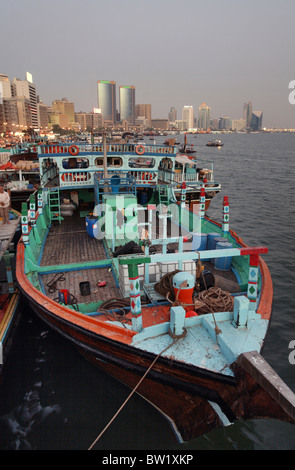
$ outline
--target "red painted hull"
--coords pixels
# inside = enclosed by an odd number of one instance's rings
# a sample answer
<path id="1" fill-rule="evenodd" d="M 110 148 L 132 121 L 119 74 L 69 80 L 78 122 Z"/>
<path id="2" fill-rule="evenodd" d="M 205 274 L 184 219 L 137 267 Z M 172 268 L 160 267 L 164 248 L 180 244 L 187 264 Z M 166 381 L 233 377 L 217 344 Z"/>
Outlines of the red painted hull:
<path id="1" fill-rule="evenodd" d="M 171 423 L 179 440 L 189 440 L 239 418 L 243 419 L 265 417 L 277 418 L 292 422 L 290 416 L 286 414 L 268 392 L 257 384 L 257 381 L 236 362 L 232 367 L 236 375 L 232 377 L 213 372 L 160 356 L 136 391 L 159 410 Z M 31 285 L 24 273 L 24 247 L 21 243 L 18 248 L 16 272 L 19 285 L 23 294 L 36 314 L 54 330 L 73 343 L 85 358 L 98 367 L 132 389 L 134 388 L 155 359 L 156 355 L 134 348 L 131 343 L 134 332 L 98 320 L 69 309 L 51 300 Z M 269 289 L 273 287 L 266 266 L 262 263 L 260 267 Z M 269 293 L 261 294 L 265 309 L 269 312 Z"/>

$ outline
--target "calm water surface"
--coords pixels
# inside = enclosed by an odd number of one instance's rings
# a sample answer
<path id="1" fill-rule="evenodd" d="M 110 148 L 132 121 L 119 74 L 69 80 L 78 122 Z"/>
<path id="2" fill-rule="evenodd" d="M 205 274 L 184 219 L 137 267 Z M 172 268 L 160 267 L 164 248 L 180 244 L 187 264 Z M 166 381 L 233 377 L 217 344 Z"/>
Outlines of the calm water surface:
<path id="1" fill-rule="evenodd" d="M 129 390 L 87 363 L 72 346 L 50 330 L 26 309 L 17 333 L 16 343 L 0 388 L 0 449 L 73 450 L 86 450 L 113 416 L 129 394 Z M 295 135 L 289 134 L 221 135 L 224 145 L 221 149 L 205 147 L 211 136 L 199 135 L 188 139 L 197 149 L 197 159 L 214 161 L 215 180 L 222 182 L 223 192 L 213 200 L 208 214 L 221 222 L 222 196 L 228 194 L 230 203 L 230 225 L 248 245 L 267 245 L 270 251 L 264 257 L 270 269 L 274 285 L 273 318 L 263 351 L 264 357 L 295 393 L 295 366 L 288 362 L 290 340 L 295 340 L 295 318 L 293 289 L 295 285 L 294 264 L 294 237 L 295 229 L 293 180 L 295 173 Z M 273 420 L 240 421 L 228 427 L 216 430 L 185 444 L 177 443 L 168 423 L 149 405 L 139 397 L 133 396 L 112 424 L 100 439 L 95 448 L 103 450 L 162 450 L 171 451 L 271 449 L 295 450 L 295 426 Z M 179 141 L 183 142 L 183 136 L 178 136 Z M 165 138 L 157 138 L 159 144 Z"/>

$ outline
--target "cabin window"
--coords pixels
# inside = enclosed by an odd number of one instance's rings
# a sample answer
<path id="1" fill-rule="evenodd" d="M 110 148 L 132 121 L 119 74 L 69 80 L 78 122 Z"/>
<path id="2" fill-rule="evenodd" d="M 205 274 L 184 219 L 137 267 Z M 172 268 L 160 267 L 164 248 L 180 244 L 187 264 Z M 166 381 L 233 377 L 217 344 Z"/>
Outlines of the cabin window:
<path id="1" fill-rule="evenodd" d="M 109 157 L 107 157 L 107 166 L 110 167 L 115 167 L 117 168 L 122 166 L 123 165 L 123 161 L 121 157 L 113 156 Z M 95 159 L 95 166 L 99 167 L 103 167 L 104 166 L 104 162 L 103 157 L 99 157 Z"/>
<path id="2" fill-rule="evenodd" d="M 99 167 L 103 167 L 103 158 L 99 157 L 100 158 L 96 158 L 95 163 L 95 165 Z"/>
<path id="3" fill-rule="evenodd" d="M 65 169 L 84 169 L 89 167 L 89 162 L 88 158 L 82 157 L 72 157 L 68 158 L 64 158 L 62 161 L 62 167 Z"/>
<path id="4" fill-rule="evenodd" d="M 122 158 L 120 157 L 108 157 L 108 166 L 111 167 L 121 167 L 123 163 Z"/>
<path id="5" fill-rule="evenodd" d="M 159 169 L 164 170 L 172 170 L 173 168 L 173 161 L 169 158 L 165 158 L 163 159 L 162 159 L 159 165 Z"/>
<path id="6" fill-rule="evenodd" d="M 155 160 L 154 158 L 142 157 L 130 157 L 128 163 L 130 168 L 153 168 L 155 165 Z"/>

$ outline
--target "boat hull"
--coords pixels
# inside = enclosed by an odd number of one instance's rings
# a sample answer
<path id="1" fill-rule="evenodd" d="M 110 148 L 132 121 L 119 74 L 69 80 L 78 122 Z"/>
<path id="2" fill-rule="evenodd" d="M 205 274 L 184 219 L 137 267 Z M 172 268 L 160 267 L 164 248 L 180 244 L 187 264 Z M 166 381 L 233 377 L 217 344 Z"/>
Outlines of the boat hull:
<path id="1" fill-rule="evenodd" d="M 82 355 L 91 363 L 128 387 L 133 390 L 149 368 L 153 365 L 145 378 L 140 384 L 136 392 L 155 407 L 170 423 L 179 442 L 190 440 L 219 427 L 227 425 L 241 418 L 245 419 L 267 417 L 281 419 L 292 423 L 290 417 L 269 393 L 267 388 L 263 387 L 236 361 L 232 364 L 233 376 L 218 373 L 168 358 L 135 348 L 131 343 L 123 342 L 94 332 L 81 323 L 73 321 L 73 317 L 70 312 L 68 316 L 58 314 L 42 296 L 38 297 L 38 290 L 30 289 L 29 282 L 21 271 L 21 259 L 18 259 L 17 268 L 18 281 L 23 294 L 33 311 L 51 328 L 73 344 Z"/>
<path id="2" fill-rule="evenodd" d="M 169 422 L 179 442 L 187 441 L 198 437 L 214 429 L 229 425 L 238 419 L 269 418 L 279 419 L 289 422 L 293 422 L 292 418 L 283 410 L 280 405 L 271 395 L 268 389 L 263 387 L 236 361 L 232 365 L 235 375 L 231 377 L 168 359 L 160 356 L 138 388 L 136 392 L 158 410 Z M 97 335 L 70 322 L 61 319 L 23 292 L 25 297 L 36 314 L 41 319 L 51 328 L 73 344 L 81 354 L 92 364 L 133 390 L 156 358 L 154 354 L 136 350 L 131 346 Z"/>
<path id="3" fill-rule="evenodd" d="M 9 296 L 9 302 L 2 319 L 1 320 L 0 325 L 0 376 L 2 375 L 6 365 L 11 349 L 13 346 L 16 331 L 20 320 L 22 308 L 22 302 L 19 291 L 17 291 Z"/>

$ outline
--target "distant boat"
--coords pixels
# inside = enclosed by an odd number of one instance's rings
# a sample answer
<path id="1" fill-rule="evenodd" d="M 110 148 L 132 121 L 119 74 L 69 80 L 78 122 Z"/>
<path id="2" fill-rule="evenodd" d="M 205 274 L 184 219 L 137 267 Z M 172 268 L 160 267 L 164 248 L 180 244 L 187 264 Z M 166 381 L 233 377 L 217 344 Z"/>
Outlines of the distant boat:
<path id="1" fill-rule="evenodd" d="M 219 147 L 223 146 L 224 144 L 220 141 L 222 140 L 211 140 L 213 141 L 209 141 L 206 145 L 206 146 Z"/>
<path id="2" fill-rule="evenodd" d="M 198 152 L 193 148 L 193 144 L 189 145 L 188 145 L 187 141 L 187 137 L 185 133 L 184 144 L 183 146 L 179 148 L 179 152 L 185 154 L 192 154 Z"/>

